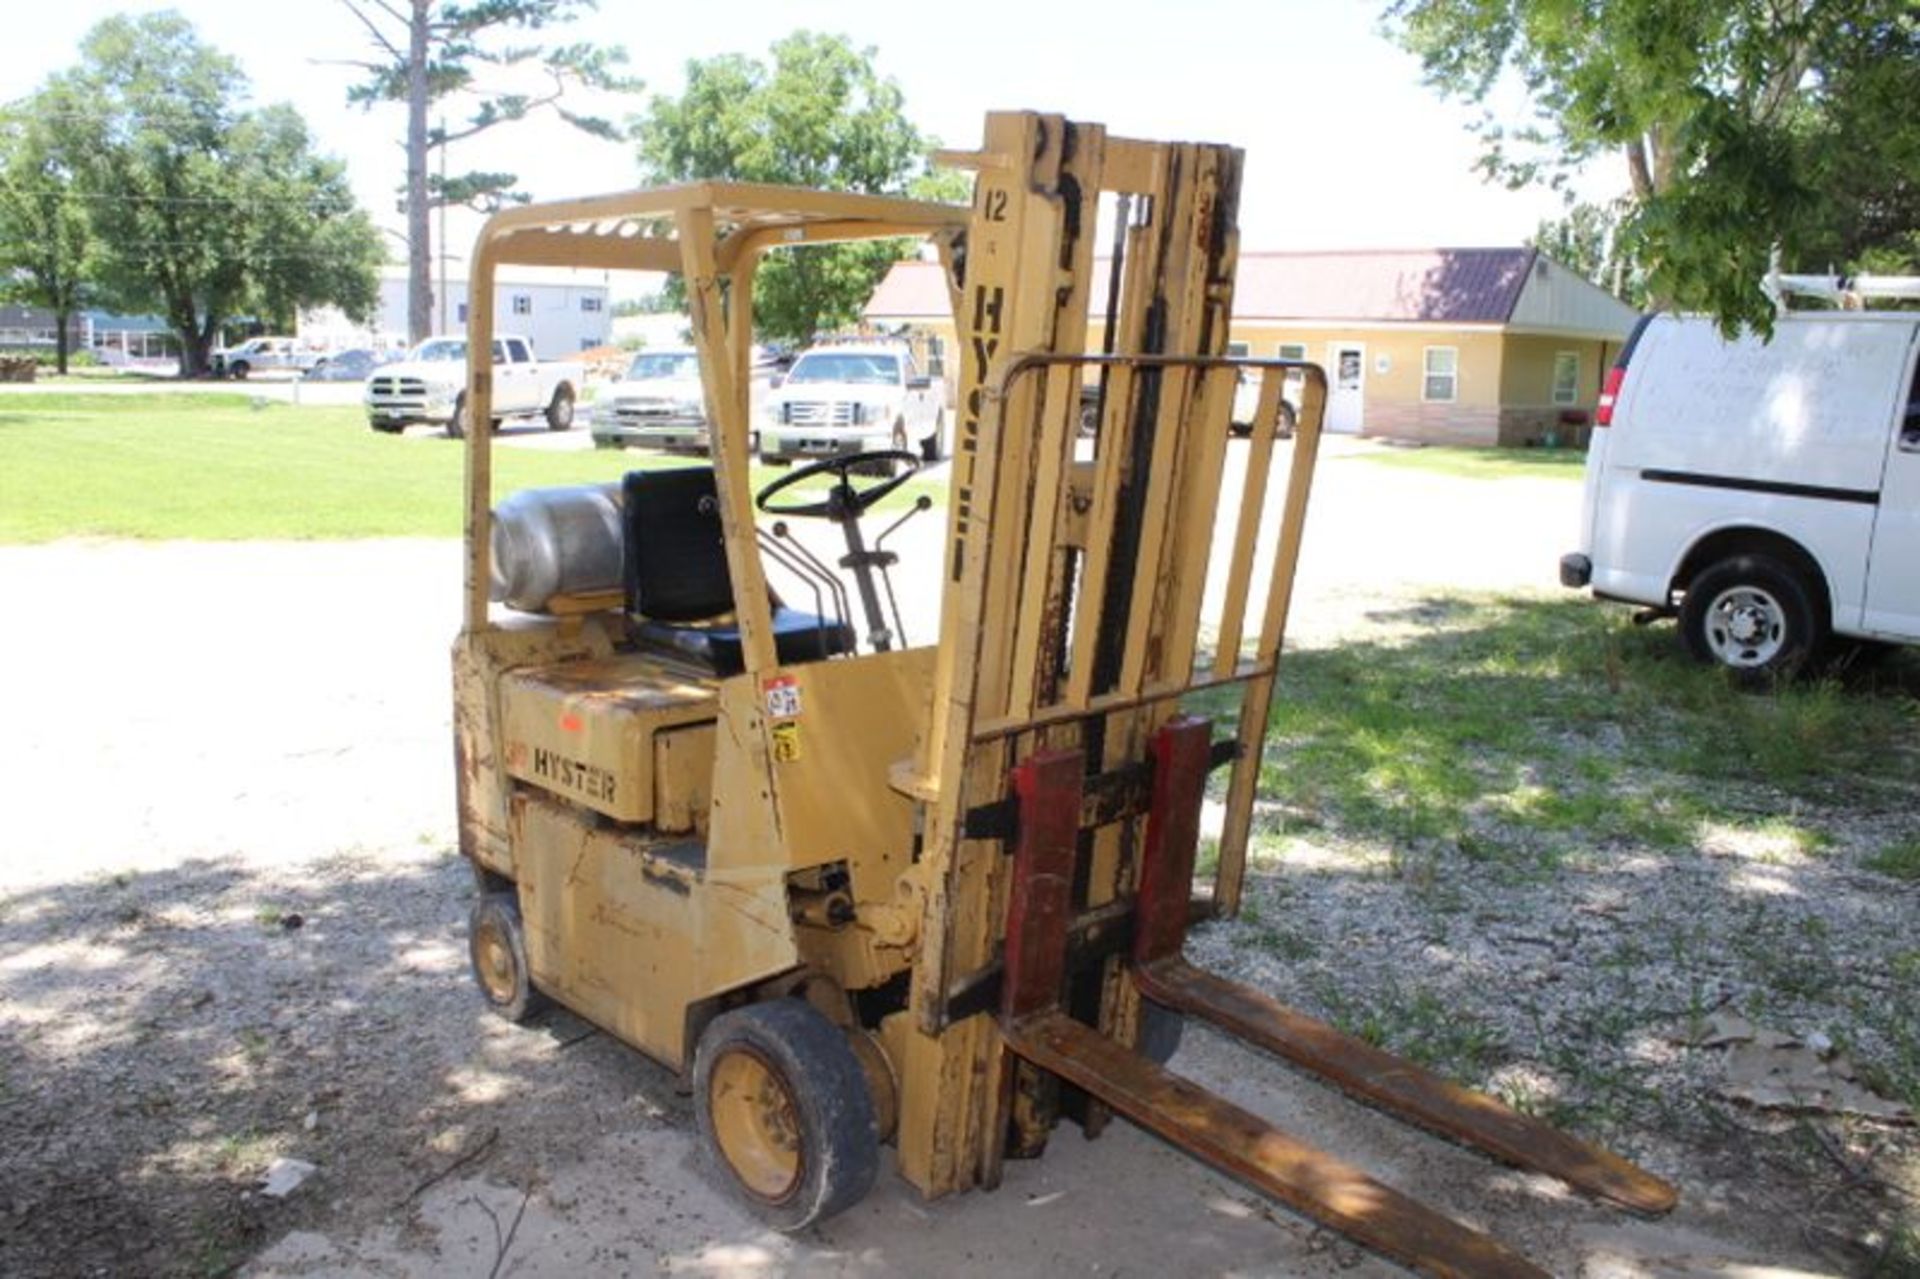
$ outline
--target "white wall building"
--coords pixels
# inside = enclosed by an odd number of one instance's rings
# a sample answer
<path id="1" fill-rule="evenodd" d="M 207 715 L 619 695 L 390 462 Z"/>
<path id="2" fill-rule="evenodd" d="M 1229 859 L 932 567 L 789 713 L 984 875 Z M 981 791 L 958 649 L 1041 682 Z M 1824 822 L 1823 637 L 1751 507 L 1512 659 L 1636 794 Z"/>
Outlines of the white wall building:
<path id="1" fill-rule="evenodd" d="M 558 359 L 611 342 L 611 301 L 604 273 L 515 268 L 512 275 L 496 277 L 494 327 L 499 332 L 523 335 L 531 339 L 538 356 Z M 301 315 L 298 335 L 312 342 L 331 347 L 369 346 L 381 349 L 406 345 L 407 329 L 407 287 L 403 269 L 393 266 L 382 272 L 379 308 L 371 324 L 355 325 L 335 308 L 322 308 Z M 464 334 L 469 308 L 468 282 L 463 278 L 448 278 L 445 299 L 435 298 L 433 332 Z"/>

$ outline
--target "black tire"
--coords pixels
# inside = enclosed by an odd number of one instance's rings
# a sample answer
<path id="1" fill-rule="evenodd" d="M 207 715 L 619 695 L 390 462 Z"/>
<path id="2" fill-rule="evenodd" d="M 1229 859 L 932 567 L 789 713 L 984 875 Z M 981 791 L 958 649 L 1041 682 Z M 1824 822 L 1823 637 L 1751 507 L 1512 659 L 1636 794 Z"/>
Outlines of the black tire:
<path id="1" fill-rule="evenodd" d="M 937 463 L 942 459 L 942 440 L 944 432 L 944 411 L 940 410 L 936 415 L 932 433 L 921 441 L 921 455 L 924 462 Z"/>
<path id="2" fill-rule="evenodd" d="M 244 360 L 233 363 L 229 367 L 229 372 L 231 377 L 236 380 L 244 380 L 248 377 L 250 370 L 250 364 Z"/>
<path id="3" fill-rule="evenodd" d="M 469 959 L 472 974 L 489 1008 L 507 1021 L 520 1024 L 548 1008 L 549 1000 L 532 986 L 524 932 L 516 894 L 510 891 L 484 893 L 474 905 L 469 917 Z"/>
<path id="4" fill-rule="evenodd" d="M 1297 429 L 1297 412 L 1291 404 L 1283 400 L 1280 404 L 1276 422 L 1276 439 L 1291 439 Z"/>
<path id="5" fill-rule="evenodd" d="M 1140 1005 L 1140 1019 L 1136 1051 L 1156 1064 L 1164 1066 L 1175 1055 L 1183 1040 L 1186 1018 L 1181 1014 L 1152 1000 L 1143 998 Z"/>
<path id="6" fill-rule="evenodd" d="M 1761 688 L 1796 676 L 1827 643 L 1827 619 L 1822 616 L 1819 591 L 1803 572 L 1763 553 L 1736 555 L 1706 566 L 1688 585 L 1680 613 L 1680 633 L 1689 652 L 1700 661 L 1720 665 L 1742 686 Z"/>
<path id="7" fill-rule="evenodd" d="M 570 429 L 573 424 L 575 415 L 575 396 L 571 387 L 563 383 L 555 389 L 551 400 L 545 411 L 545 418 L 549 429 L 553 431 L 562 431 Z"/>
<path id="8" fill-rule="evenodd" d="M 451 414 L 445 426 L 446 435 L 452 439 L 461 439 L 465 437 L 467 421 L 466 396 L 462 393 L 456 397 Z"/>
<path id="9" fill-rule="evenodd" d="M 776 1230 L 797 1231 L 853 1207 L 871 1190 L 877 1174 L 880 1140 L 864 1071 L 842 1031 L 811 1005 L 799 999 L 777 999 L 729 1011 L 708 1024 L 695 1055 L 694 1102 L 705 1151 L 719 1177 L 754 1214 Z"/>

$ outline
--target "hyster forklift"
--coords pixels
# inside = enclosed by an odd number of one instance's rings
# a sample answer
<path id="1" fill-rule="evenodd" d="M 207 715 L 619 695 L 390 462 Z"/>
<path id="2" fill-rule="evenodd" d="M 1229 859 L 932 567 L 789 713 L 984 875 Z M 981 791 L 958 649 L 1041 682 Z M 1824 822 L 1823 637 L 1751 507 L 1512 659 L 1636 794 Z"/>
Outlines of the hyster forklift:
<path id="1" fill-rule="evenodd" d="M 711 466 L 634 471 L 621 482 L 493 496 L 488 431 L 471 431 L 467 445 L 465 618 L 454 654 L 460 842 L 480 881 L 470 953 L 486 1001 L 514 1020 L 556 1000 L 690 1082 L 702 1139 L 719 1178 L 772 1226 L 794 1230 L 849 1208 L 869 1190 L 887 1142 L 903 1176 L 929 1198 L 999 1183 L 1004 1159 L 1038 1156 L 1063 1117 L 1096 1135 L 1115 1112 L 1292 1208 L 1418 1270 L 1437 1275 L 1541 1275 L 1493 1239 L 1394 1191 L 1164 1068 L 1174 1032 L 1195 1016 L 1394 1115 L 1643 1214 L 1670 1209 L 1676 1191 L 1633 1165 L 1187 963 L 1181 952 L 1190 921 L 1237 911 L 1271 700 L 1325 401 L 1323 372 L 1302 362 L 1223 359 L 1235 276 L 1241 152 L 1227 146 L 1141 142 L 1048 114 L 993 113 L 980 150 L 940 157 L 976 174 L 972 208 L 715 181 L 511 209 L 489 219 L 474 249 L 470 349 L 488 349 L 497 268 L 507 264 L 678 272 L 685 283 L 710 424 Z M 906 645 L 885 537 L 928 502 L 879 503 L 927 460 L 917 451 L 839 453 L 824 422 L 816 459 L 753 491 L 749 387 L 754 269 L 765 252 L 908 235 L 932 241 L 950 288 L 959 363 L 946 536 L 913 579 L 939 588 L 938 643 Z M 1212 882 L 1194 887 L 1208 777 L 1227 770 Z M 1236 380 L 1261 378 L 1260 419 L 1248 442 L 1228 444 Z M 488 422 L 492 370 L 470 362 L 471 421 Z M 1287 383 L 1302 401 L 1291 447 L 1274 442 Z M 1083 386 L 1098 404 L 1091 437 L 1080 429 Z M 1095 270 L 1099 226 L 1113 227 L 1107 263 Z M 866 524 L 907 509 L 871 542 Z"/>

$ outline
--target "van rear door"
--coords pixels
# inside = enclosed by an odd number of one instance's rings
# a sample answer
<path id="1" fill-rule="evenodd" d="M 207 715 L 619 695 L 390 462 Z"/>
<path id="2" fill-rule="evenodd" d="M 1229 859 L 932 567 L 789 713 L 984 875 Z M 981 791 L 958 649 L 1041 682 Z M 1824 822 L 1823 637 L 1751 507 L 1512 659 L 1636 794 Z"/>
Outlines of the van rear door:
<path id="1" fill-rule="evenodd" d="M 1905 394 L 1895 402 L 1886 424 L 1887 458 L 1870 553 L 1862 630 L 1878 636 L 1909 641 L 1920 639 L 1920 331 L 1910 335 L 1902 379 L 1897 384 Z"/>

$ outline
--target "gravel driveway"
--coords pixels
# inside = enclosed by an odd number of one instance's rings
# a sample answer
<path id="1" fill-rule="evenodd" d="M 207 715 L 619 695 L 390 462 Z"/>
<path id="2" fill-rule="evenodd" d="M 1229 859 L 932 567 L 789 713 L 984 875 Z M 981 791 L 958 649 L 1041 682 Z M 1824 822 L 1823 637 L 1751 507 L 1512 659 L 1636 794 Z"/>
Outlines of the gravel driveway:
<path id="1" fill-rule="evenodd" d="M 691 1164 L 689 1107 L 668 1074 L 565 1014 L 522 1030 L 483 1015 L 466 979 L 463 941 L 469 877 L 454 853 L 446 651 L 457 620 L 458 548 L 448 542 L 391 541 L 323 544 L 64 544 L 0 550 L 0 580 L 11 606 L 0 670 L 0 769 L 11 801 L 0 900 L 0 1274 L 393 1274 L 1117 1274 L 1398 1274 L 1122 1124 L 1094 1144 L 1063 1128 L 1043 1161 L 1010 1165 L 1003 1189 L 927 1206 L 892 1177 L 858 1210 L 795 1239 L 768 1234 L 711 1192 Z M 1438 1206 L 1492 1229 L 1559 1273 L 1600 1276 L 1814 1273 L 1737 1184 L 1696 1181 L 1670 1221 L 1640 1224 L 1381 1120 L 1230 1044 L 1196 1031 L 1174 1065 Z M 1545 588 L 1570 537 L 1578 486 L 1550 480 L 1460 481 L 1348 459 L 1338 444 L 1322 473 L 1293 627 L 1304 643 L 1358 632 L 1369 609 L 1430 585 Z M 285 1155 L 319 1170 L 283 1201 L 254 1190 L 263 1169 Z"/>

